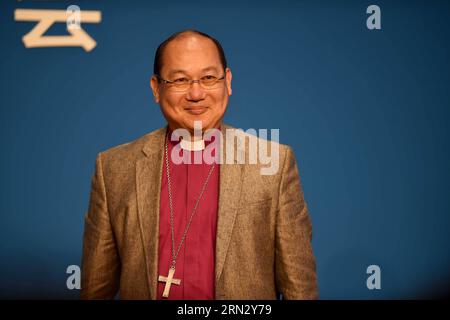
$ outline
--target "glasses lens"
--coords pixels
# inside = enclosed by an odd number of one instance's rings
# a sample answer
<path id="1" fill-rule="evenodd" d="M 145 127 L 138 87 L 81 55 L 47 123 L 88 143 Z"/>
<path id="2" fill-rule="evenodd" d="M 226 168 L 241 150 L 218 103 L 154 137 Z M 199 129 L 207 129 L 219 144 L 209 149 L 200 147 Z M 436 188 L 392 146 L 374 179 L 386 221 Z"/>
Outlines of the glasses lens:
<path id="1" fill-rule="evenodd" d="M 214 86 L 217 82 L 218 78 L 214 76 L 205 76 L 200 79 L 200 82 L 204 87 L 209 88 Z"/>
<path id="2" fill-rule="evenodd" d="M 172 88 L 176 91 L 184 91 L 188 89 L 190 85 L 190 83 L 188 79 L 186 78 L 180 78 L 173 80 L 173 81 L 170 86 Z"/>
<path id="3" fill-rule="evenodd" d="M 192 81 L 186 78 L 178 78 L 167 83 L 167 87 L 172 91 L 185 91 L 189 90 Z M 219 86 L 218 85 L 220 79 L 214 76 L 212 76 L 208 75 L 203 77 L 197 81 L 198 80 L 194 80 L 194 82 L 198 82 L 202 88 L 207 89 L 214 89 Z"/>

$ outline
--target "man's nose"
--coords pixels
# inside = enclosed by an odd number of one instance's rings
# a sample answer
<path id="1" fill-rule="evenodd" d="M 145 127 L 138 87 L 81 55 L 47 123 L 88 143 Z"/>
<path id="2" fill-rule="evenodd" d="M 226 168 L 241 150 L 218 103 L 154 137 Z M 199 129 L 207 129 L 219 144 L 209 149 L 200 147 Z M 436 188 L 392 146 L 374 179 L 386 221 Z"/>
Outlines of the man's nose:
<path id="1" fill-rule="evenodd" d="M 188 88 L 187 99 L 190 100 L 194 100 L 196 101 L 204 99 L 205 93 L 204 89 L 200 86 L 199 82 L 193 82 L 195 83 L 191 83 L 189 90 Z"/>

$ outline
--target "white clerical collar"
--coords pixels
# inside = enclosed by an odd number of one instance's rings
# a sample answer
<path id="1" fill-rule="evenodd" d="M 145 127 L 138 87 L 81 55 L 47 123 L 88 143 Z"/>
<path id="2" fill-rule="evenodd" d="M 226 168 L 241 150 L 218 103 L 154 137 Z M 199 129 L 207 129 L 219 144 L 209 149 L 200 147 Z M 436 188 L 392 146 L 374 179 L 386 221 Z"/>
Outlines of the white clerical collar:
<path id="1" fill-rule="evenodd" d="M 193 142 L 182 139 L 181 138 L 180 145 L 183 150 L 192 151 L 200 151 L 205 149 L 205 143 L 203 139 L 199 140 Z"/>

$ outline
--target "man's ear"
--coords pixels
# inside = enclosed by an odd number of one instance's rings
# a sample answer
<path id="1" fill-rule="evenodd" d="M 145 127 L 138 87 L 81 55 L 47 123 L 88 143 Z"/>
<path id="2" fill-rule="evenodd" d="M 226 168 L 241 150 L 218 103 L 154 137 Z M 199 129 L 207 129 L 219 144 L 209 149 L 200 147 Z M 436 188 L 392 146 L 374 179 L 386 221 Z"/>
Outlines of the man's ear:
<path id="1" fill-rule="evenodd" d="M 159 103 L 159 82 L 158 78 L 154 75 L 153 75 L 150 80 L 150 84 L 154 97 L 156 103 Z"/>
<path id="2" fill-rule="evenodd" d="M 230 69 L 228 68 L 226 68 L 225 73 L 225 78 L 228 94 L 230 97 L 232 93 L 231 83 L 232 79 L 232 74 Z"/>

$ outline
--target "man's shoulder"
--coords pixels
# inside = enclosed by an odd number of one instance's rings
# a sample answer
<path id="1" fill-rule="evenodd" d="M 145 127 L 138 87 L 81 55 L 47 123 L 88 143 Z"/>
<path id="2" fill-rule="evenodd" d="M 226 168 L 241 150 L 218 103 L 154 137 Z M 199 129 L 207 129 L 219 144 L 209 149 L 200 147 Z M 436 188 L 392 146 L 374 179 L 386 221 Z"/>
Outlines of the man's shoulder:
<path id="1" fill-rule="evenodd" d="M 144 151 L 153 148 L 157 149 L 159 145 L 163 143 L 166 128 L 162 127 L 146 134 L 132 141 L 115 146 L 100 152 L 101 159 L 104 164 L 108 164 L 116 166 L 125 166 L 135 162 L 138 157 L 142 156 Z M 278 142 L 278 136 L 274 137 L 271 131 L 269 140 L 267 129 L 264 134 L 264 130 L 246 130 L 228 125 L 224 124 L 221 131 L 222 135 L 232 137 L 232 139 L 226 139 L 230 143 L 237 143 L 236 147 L 243 150 L 247 155 L 253 151 L 257 154 L 261 153 L 260 148 L 267 146 L 269 154 L 273 150 L 277 150 L 279 160 L 283 161 L 289 151 L 293 152 L 290 146 Z M 238 137 L 238 139 L 233 138 Z"/>
<path id="2" fill-rule="evenodd" d="M 160 139 L 164 136 L 165 128 L 166 127 L 162 127 L 146 134 L 136 139 L 110 148 L 100 152 L 101 157 L 103 161 L 108 162 L 120 162 L 122 163 L 134 160 L 141 155 L 145 146 L 151 144 Z"/>
<path id="3" fill-rule="evenodd" d="M 275 178 L 281 176 L 282 170 L 286 163 L 294 159 L 295 163 L 295 156 L 292 148 L 288 145 L 279 143 L 279 134 L 278 130 L 254 129 L 243 130 L 243 129 L 227 126 L 223 133 L 226 137 L 226 144 L 230 143 L 233 145 L 224 147 L 226 151 L 234 148 L 238 163 L 242 163 L 246 164 L 247 176 L 256 176 L 268 183 Z M 227 156 L 225 162 L 230 160 Z"/>
<path id="4" fill-rule="evenodd" d="M 252 145 L 262 146 L 267 144 L 269 150 L 273 147 L 278 148 L 281 152 L 283 154 L 292 149 L 289 145 L 285 144 L 279 143 L 279 132 L 273 131 L 266 129 L 249 129 L 245 130 L 241 128 L 234 127 L 229 125 L 224 126 L 225 132 L 222 134 L 226 135 L 227 130 L 230 130 L 230 136 L 240 137 L 242 139 L 238 139 L 239 143 L 244 142 L 245 152 L 248 153 L 249 149 Z M 269 133 L 270 135 L 270 139 L 268 139 Z"/>

